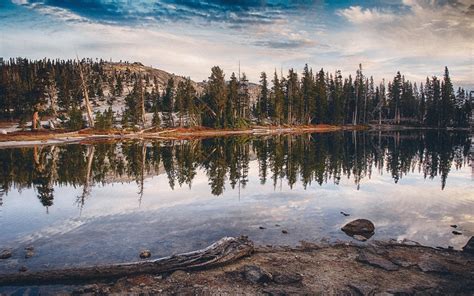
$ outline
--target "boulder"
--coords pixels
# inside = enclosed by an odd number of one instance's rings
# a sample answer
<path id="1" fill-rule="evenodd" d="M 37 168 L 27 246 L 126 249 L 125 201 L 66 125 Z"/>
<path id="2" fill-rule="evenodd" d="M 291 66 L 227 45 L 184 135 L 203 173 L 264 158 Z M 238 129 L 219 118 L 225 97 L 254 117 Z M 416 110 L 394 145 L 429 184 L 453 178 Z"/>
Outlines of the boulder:
<path id="1" fill-rule="evenodd" d="M 349 236 L 353 237 L 357 235 L 357 238 L 361 238 L 359 237 L 362 236 L 367 239 L 368 239 L 374 235 L 375 227 L 373 223 L 369 220 L 365 219 L 359 219 L 349 222 L 340 229 L 344 232 Z"/>
<path id="2" fill-rule="evenodd" d="M 474 236 L 473 237 L 472 236 L 463 248 L 463 251 L 471 254 L 474 254 Z"/>
<path id="3" fill-rule="evenodd" d="M 12 256 L 12 252 L 9 250 L 2 250 L 0 253 L 0 259 L 7 259 L 11 257 Z"/>

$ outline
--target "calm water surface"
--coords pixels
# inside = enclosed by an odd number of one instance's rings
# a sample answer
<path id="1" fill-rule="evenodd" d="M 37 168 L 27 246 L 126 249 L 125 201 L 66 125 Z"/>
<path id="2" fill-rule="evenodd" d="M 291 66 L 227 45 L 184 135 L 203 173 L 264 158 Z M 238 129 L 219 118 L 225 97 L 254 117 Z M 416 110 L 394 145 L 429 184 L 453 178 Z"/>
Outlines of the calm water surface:
<path id="1" fill-rule="evenodd" d="M 467 133 L 413 132 L 398 133 L 338 133 L 250 138 L 246 137 L 232 137 L 190 141 L 149 142 L 143 141 L 5 149 L 0 149 L 0 248 L 11 248 L 15 253 L 11 259 L 0 261 L 0 273 L 16 272 L 23 264 L 31 270 L 120 262 L 135 261 L 141 249 L 150 249 L 155 258 L 205 247 L 224 236 L 247 235 L 258 244 L 296 245 L 302 240 L 318 242 L 322 240 L 353 240 L 339 229 L 346 223 L 357 218 L 371 219 L 376 226 L 376 233 L 370 240 L 408 239 L 432 246 L 461 248 L 474 233 L 474 186 L 469 156 L 471 141 Z M 35 247 L 35 256 L 24 259 L 24 249 L 27 245 Z M 462 235 L 453 235 L 450 224 L 456 224 Z M 348 218 L 341 211 L 351 214 Z"/>

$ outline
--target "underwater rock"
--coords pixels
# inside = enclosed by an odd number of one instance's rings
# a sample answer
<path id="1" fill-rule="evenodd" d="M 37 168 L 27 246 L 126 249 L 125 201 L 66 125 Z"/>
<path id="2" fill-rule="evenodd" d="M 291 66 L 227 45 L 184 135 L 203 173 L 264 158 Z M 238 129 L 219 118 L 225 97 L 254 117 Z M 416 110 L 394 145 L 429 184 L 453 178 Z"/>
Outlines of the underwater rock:
<path id="1" fill-rule="evenodd" d="M 148 250 L 144 250 L 140 252 L 139 256 L 141 259 L 145 259 L 151 257 L 151 252 Z"/>
<path id="2" fill-rule="evenodd" d="M 11 257 L 12 255 L 12 254 L 11 250 L 2 250 L 0 253 L 0 259 L 7 259 Z"/>

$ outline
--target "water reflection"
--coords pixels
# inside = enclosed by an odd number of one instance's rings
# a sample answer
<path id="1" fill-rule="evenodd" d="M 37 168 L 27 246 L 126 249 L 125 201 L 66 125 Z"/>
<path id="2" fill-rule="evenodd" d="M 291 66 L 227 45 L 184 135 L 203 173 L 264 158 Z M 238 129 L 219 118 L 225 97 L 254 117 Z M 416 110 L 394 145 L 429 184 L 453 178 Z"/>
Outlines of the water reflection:
<path id="1" fill-rule="evenodd" d="M 446 187 L 448 175 L 452 167 L 457 169 L 466 164 L 471 142 L 467 133 L 453 133 L 434 131 L 423 132 L 385 133 L 339 133 L 290 136 L 286 135 L 264 138 L 228 137 L 186 141 L 182 140 L 159 142 L 134 141 L 126 142 L 109 142 L 86 145 L 47 146 L 30 148 L 0 149 L 0 170 L 1 198 L 14 189 L 21 191 L 27 188 L 34 188 L 39 200 L 44 207 L 48 208 L 54 205 L 55 186 L 70 186 L 83 188 L 76 201 L 81 208 L 86 202 L 93 186 L 106 183 L 136 181 L 139 201 L 143 196 L 145 178 L 163 173 L 167 176 L 170 189 L 185 185 L 191 187 L 198 170 L 205 170 L 211 194 L 218 196 L 222 195 L 226 187 L 244 189 L 248 181 L 249 161 L 256 159 L 258 163 L 260 184 L 270 182 L 275 187 L 285 181 L 291 188 L 298 182 L 305 188 L 313 182 L 320 185 L 329 182 L 338 184 L 343 177 L 350 178 L 358 189 L 363 179 L 368 178 L 374 173 L 388 172 L 396 183 L 409 172 L 418 172 L 428 179 L 440 175 L 441 189 Z"/>
<path id="2" fill-rule="evenodd" d="M 0 273 L 16 272 L 22 264 L 33 270 L 70 266 L 135 261 L 140 248 L 150 249 L 154 258 L 201 248 L 225 236 L 247 235 L 258 244 L 295 245 L 301 240 L 318 241 L 325 238 L 332 240 L 354 240 L 340 231 L 343 224 L 358 218 L 370 219 L 377 229 L 369 241 L 408 238 L 426 245 L 461 248 L 474 233 L 474 200 L 470 169 L 467 165 L 470 141 L 466 133 L 413 132 L 399 133 L 338 133 L 260 138 L 233 137 L 188 141 L 147 141 L 107 142 L 85 145 L 49 146 L 0 150 L 0 173 L 3 203 L 0 207 L 0 248 L 13 248 L 13 259 L 0 261 Z M 23 249 L 28 246 L 35 246 L 35 256 L 25 259 Z M 463 235 L 453 235 L 450 224 L 456 224 Z"/>

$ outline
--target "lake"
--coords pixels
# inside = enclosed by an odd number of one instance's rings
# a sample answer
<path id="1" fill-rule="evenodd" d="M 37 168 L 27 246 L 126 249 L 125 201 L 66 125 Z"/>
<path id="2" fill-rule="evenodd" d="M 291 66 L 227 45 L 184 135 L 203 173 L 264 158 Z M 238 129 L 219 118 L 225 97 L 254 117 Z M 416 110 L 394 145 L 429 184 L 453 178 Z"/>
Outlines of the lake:
<path id="1" fill-rule="evenodd" d="M 474 233 L 474 187 L 470 156 L 471 140 L 468 133 L 432 131 L 378 132 L 367 131 L 257 137 L 226 137 L 197 140 L 104 142 L 97 143 L 0 149 L 0 249 L 9 248 L 13 250 L 13 258 L 0 261 L 0 273 L 16 272 L 21 265 L 34 270 L 137 261 L 140 250 L 149 249 L 155 258 L 202 248 L 225 236 L 246 235 L 257 244 L 296 245 L 302 240 L 313 242 L 356 241 L 339 230 L 346 223 L 359 217 L 372 220 L 376 227 L 375 235 L 369 240 L 408 239 L 427 245 L 461 249 Z M 34 257 L 25 259 L 25 247 L 34 246 Z M 460 235 L 454 235 L 452 225 L 456 225 Z"/>

